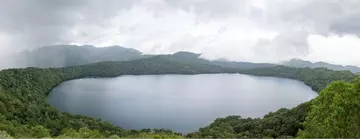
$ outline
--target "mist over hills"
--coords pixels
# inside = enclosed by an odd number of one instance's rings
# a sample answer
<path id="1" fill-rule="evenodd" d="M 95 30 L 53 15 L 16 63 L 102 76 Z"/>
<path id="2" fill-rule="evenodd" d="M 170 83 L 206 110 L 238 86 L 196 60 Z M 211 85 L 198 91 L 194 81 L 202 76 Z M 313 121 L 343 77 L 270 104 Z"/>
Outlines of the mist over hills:
<path id="1" fill-rule="evenodd" d="M 23 51 L 23 52 L 14 54 L 1 58 L 0 64 L 0 68 L 13 68 L 36 67 L 44 68 L 53 67 L 67 67 L 71 66 L 84 65 L 104 61 L 126 61 L 150 57 L 155 55 L 144 54 L 135 49 L 118 46 L 101 47 L 97 47 L 89 45 L 80 46 L 74 45 L 57 45 L 53 46 L 46 46 L 30 51 Z M 208 64 L 220 66 L 225 67 L 245 69 L 257 68 L 264 67 L 272 67 L 276 66 L 275 64 L 261 63 L 242 62 L 238 62 L 223 60 L 209 60 L 199 57 L 202 55 L 190 52 L 181 51 L 173 54 L 162 55 L 174 61 L 197 64 Z"/>
<path id="2" fill-rule="evenodd" d="M 10 55 L 4 57 L 5 60 L 1 61 L 0 67 L 5 68 L 35 67 L 47 68 L 48 67 L 63 67 L 81 65 L 103 61 L 122 61 L 138 59 L 146 56 L 139 51 L 131 48 L 125 48 L 120 46 L 98 47 L 93 46 L 89 45 L 80 46 L 72 45 L 58 45 L 54 46 L 47 46 L 32 50 L 33 51 L 23 51 L 23 52 Z"/>
<path id="3" fill-rule="evenodd" d="M 12 68 L 35 67 L 47 68 L 50 67 L 64 67 L 82 65 L 104 61 L 126 61 L 151 57 L 155 55 L 144 54 L 135 49 L 118 46 L 98 47 L 90 45 L 76 46 L 78 45 L 56 45 L 52 46 L 46 46 L 29 51 L 25 51 L 0 58 L 0 68 Z M 312 63 L 312 62 L 299 59 L 291 59 L 280 64 L 266 63 L 257 63 L 247 62 L 229 61 L 224 59 L 212 60 L 202 59 L 200 54 L 185 51 L 181 51 L 173 54 L 163 55 L 174 61 L 185 62 L 191 64 L 209 64 L 229 68 L 248 69 L 261 68 L 274 67 L 280 65 L 298 68 L 327 68 L 333 70 L 348 70 L 354 73 L 360 72 L 360 68 L 355 66 L 346 66 L 338 65 L 322 62 L 318 62 Z"/>
<path id="4" fill-rule="evenodd" d="M 195 63 L 201 63 L 215 65 L 223 67 L 231 68 L 244 69 L 262 68 L 269 67 L 273 67 L 278 66 L 277 64 L 263 63 L 242 62 L 231 61 L 225 60 L 209 60 L 201 58 L 200 59 L 201 54 L 197 54 L 189 52 L 182 51 L 173 54 L 172 56 L 173 60 L 174 58 L 180 61 L 186 61 L 186 60 L 190 62 L 190 61 Z"/>
<path id="5" fill-rule="evenodd" d="M 360 68 L 355 66 L 347 65 L 346 66 L 338 65 L 322 62 L 316 62 L 312 63 L 312 62 L 299 59 L 291 59 L 291 60 L 284 62 L 283 65 L 286 66 L 299 68 L 303 68 L 307 67 L 312 68 L 321 68 L 319 67 L 327 68 L 333 70 L 348 70 L 354 73 L 356 73 L 360 72 Z"/>

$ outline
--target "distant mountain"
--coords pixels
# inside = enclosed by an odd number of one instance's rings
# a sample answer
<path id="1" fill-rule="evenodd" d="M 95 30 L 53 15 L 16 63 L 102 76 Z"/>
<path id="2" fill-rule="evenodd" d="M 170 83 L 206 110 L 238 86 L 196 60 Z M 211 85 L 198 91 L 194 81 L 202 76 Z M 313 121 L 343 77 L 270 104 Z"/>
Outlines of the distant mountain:
<path id="1" fill-rule="evenodd" d="M 223 60 L 215 60 L 211 62 L 216 65 L 230 67 L 235 68 L 248 69 L 261 68 L 274 67 L 279 65 L 267 63 L 259 63 L 243 62 L 238 62 Z"/>
<path id="2" fill-rule="evenodd" d="M 178 52 L 171 55 L 173 57 L 169 57 L 170 59 L 179 61 L 183 62 L 201 64 L 207 64 L 219 66 L 227 68 L 242 69 L 248 69 L 261 68 L 272 67 L 279 66 L 275 64 L 263 63 L 259 63 L 243 62 L 239 62 L 223 60 L 209 60 L 201 58 L 200 59 L 201 54 L 198 54 L 189 52 L 181 51 L 182 52 Z"/>
<path id="3" fill-rule="evenodd" d="M 312 62 L 299 59 L 292 59 L 283 63 L 284 66 L 294 67 L 301 68 L 307 67 L 312 68 L 317 68 L 322 67 L 334 70 L 348 70 L 354 73 L 358 73 L 360 72 L 360 68 L 355 66 L 351 66 L 347 65 L 347 66 L 338 65 L 322 62 L 318 62 L 312 63 Z"/>
<path id="4" fill-rule="evenodd" d="M 12 68 L 35 67 L 47 68 L 50 67 L 65 67 L 81 65 L 103 61 L 126 61 L 150 57 L 155 55 L 144 55 L 139 51 L 135 49 L 129 48 L 125 48 L 120 46 L 98 47 L 93 46 L 89 45 L 80 46 L 74 45 L 57 45 L 55 46 L 47 46 L 32 50 L 14 54 L 0 58 L 0 68 Z M 242 62 L 238 62 L 223 60 L 209 60 L 199 57 L 202 55 L 200 54 L 190 52 L 181 51 L 170 55 L 160 55 L 174 62 L 183 63 L 189 64 L 195 66 L 203 66 L 205 67 L 210 65 L 219 67 L 238 69 L 249 69 L 258 68 L 273 67 L 278 65 L 273 64 L 261 63 Z"/>
<path id="5" fill-rule="evenodd" d="M 200 54 L 195 53 L 184 51 L 180 51 L 178 52 L 177 52 L 173 54 L 172 55 L 172 56 L 186 58 L 198 58 L 202 55 Z"/>
<path id="6" fill-rule="evenodd" d="M 47 46 L 32 50 L 33 51 L 26 51 L 8 56 L 2 59 L 9 59 L 1 63 L 0 66 L 3 67 L 19 68 L 20 67 L 44 67 L 42 68 L 51 67 L 66 67 L 70 66 L 81 65 L 103 61 L 124 61 L 137 59 L 147 57 L 147 55 L 143 55 L 140 51 L 130 48 L 126 48 L 119 46 L 100 47 L 96 47 L 89 45 L 80 46 L 74 45 L 58 45 L 54 46 Z"/>

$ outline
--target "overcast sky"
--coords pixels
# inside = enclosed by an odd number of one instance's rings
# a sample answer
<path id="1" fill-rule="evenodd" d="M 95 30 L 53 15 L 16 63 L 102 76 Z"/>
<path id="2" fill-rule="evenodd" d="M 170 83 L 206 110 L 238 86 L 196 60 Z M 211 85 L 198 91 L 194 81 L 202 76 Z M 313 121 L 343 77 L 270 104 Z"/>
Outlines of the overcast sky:
<path id="1" fill-rule="evenodd" d="M 26 49 L 32 49 L 46 45 L 63 44 L 75 44 L 79 45 L 88 44 L 101 47 L 112 45 L 117 45 L 134 48 L 146 53 L 171 53 L 182 50 L 202 53 L 204 57 L 212 59 L 217 58 L 226 58 L 230 60 L 260 62 L 276 62 L 296 58 L 300 58 L 313 61 L 323 61 L 338 64 L 348 64 L 360 66 L 360 1 L 356 0 L 60 0 L 0 0 L 0 55 L 4 55 L 9 53 Z"/>

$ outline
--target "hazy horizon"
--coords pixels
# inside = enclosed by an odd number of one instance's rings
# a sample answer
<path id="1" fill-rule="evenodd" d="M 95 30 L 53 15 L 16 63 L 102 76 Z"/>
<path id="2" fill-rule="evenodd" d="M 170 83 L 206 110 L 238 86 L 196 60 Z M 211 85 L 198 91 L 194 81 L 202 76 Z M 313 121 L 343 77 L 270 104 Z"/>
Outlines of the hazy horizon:
<path id="1" fill-rule="evenodd" d="M 248 61 L 260 63 L 276 63 L 293 58 L 298 58 L 311 61 L 321 61 L 335 64 L 360 66 L 360 38 L 360 26 L 355 23 L 360 17 L 360 1 L 352 0 L 277 0 L 273 1 L 259 0 L 228 0 L 224 1 L 212 0 L 133 0 L 129 1 L 123 0 L 110 0 L 105 2 L 100 0 L 80 0 L 76 1 L 68 0 L 59 1 L 33 0 L 26 1 L 18 0 L 4 0 L 0 7 L 0 57 L 15 52 L 37 48 L 42 46 L 62 44 L 93 45 L 99 47 L 118 45 L 136 49 L 144 53 L 157 54 L 165 54 L 183 51 L 202 53 L 205 58 L 211 59 L 224 58 L 234 61 Z"/>
<path id="2" fill-rule="evenodd" d="M 66 46 L 73 46 L 80 47 L 91 46 L 99 48 L 112 47 L 121 47 L 129 49 L 134 49 L 142 53 L 142 55 L 148 55 L 146 54 L 153 55 L 169 55 L 174 54 L 178 52 L 189 52 L 193 53 L 200 54 L 199 58 L 202 58 L 208 60 L 224 60 L 234 62 L 243 62 L 258 63 L 262 63 L 277 64 L 281 65 L 285 62 L 296 59 L 307 61 L 314 63 L 321 62 L 326 62 L 324 61 L 308 60 L 295 57 L 280 61 L 274 62 L 264 62 L 248 61 L 234 60 L 228 59 L 224 57 L 212 58 L 204 57 L 202 53 L 193 52 L 184 50 L 177 51 L 169 53 L 146 53 L 139 50 L 138 49 L 124 46 L 117 45 L 105 46 L 100 47 L 92 45 L 85 45 L 87 44 L 81 45 L 70 44 Z M 31 50 L 26 50 L 9 54 L 8 55 L 18 54 L 19 53 L 28 51 L 29 52 L 30 52 L 37 49 L 45 47 L 59 46 L 60 47 L 65 45 L 67 44 L 60 44 L 58 45 L 42 46 L 42 47 L 30 49 Z M 355 65 L 341 64 L 327 63 L 330 64 L 331 64 L 343 66 L 355 66 L 360 67 L 360 66 Z"/>

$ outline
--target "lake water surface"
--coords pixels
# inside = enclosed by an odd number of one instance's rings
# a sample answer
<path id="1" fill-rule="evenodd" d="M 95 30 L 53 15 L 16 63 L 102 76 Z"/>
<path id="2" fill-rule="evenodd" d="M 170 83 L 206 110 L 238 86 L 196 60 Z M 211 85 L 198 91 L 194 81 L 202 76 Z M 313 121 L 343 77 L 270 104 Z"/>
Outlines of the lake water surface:
<path id="1" fill-rule="evenodd" d="M 292 108 L 303 102 L 307 101 L 317 96 L 317 93 L 312 90 L 301 82 L 294 80 L 269 77 L 262 77 L 238 74 L 202 74 L 198 75 L 156 75 L 124 76 L 113 78 L 80 79 L 67 81 L 54 88 L 49 95 L 49 103 L 63 111 L 99 118 L 108 121 L 127 129 L 160 128 L 165 128 L 184 133 L 195 131 L 204 126 L 208 125 L 217 118 L 232 115 L 239 115 L 245 117 L 261 117 L 271 111 L 275 111 L 280 108 Z"/>

